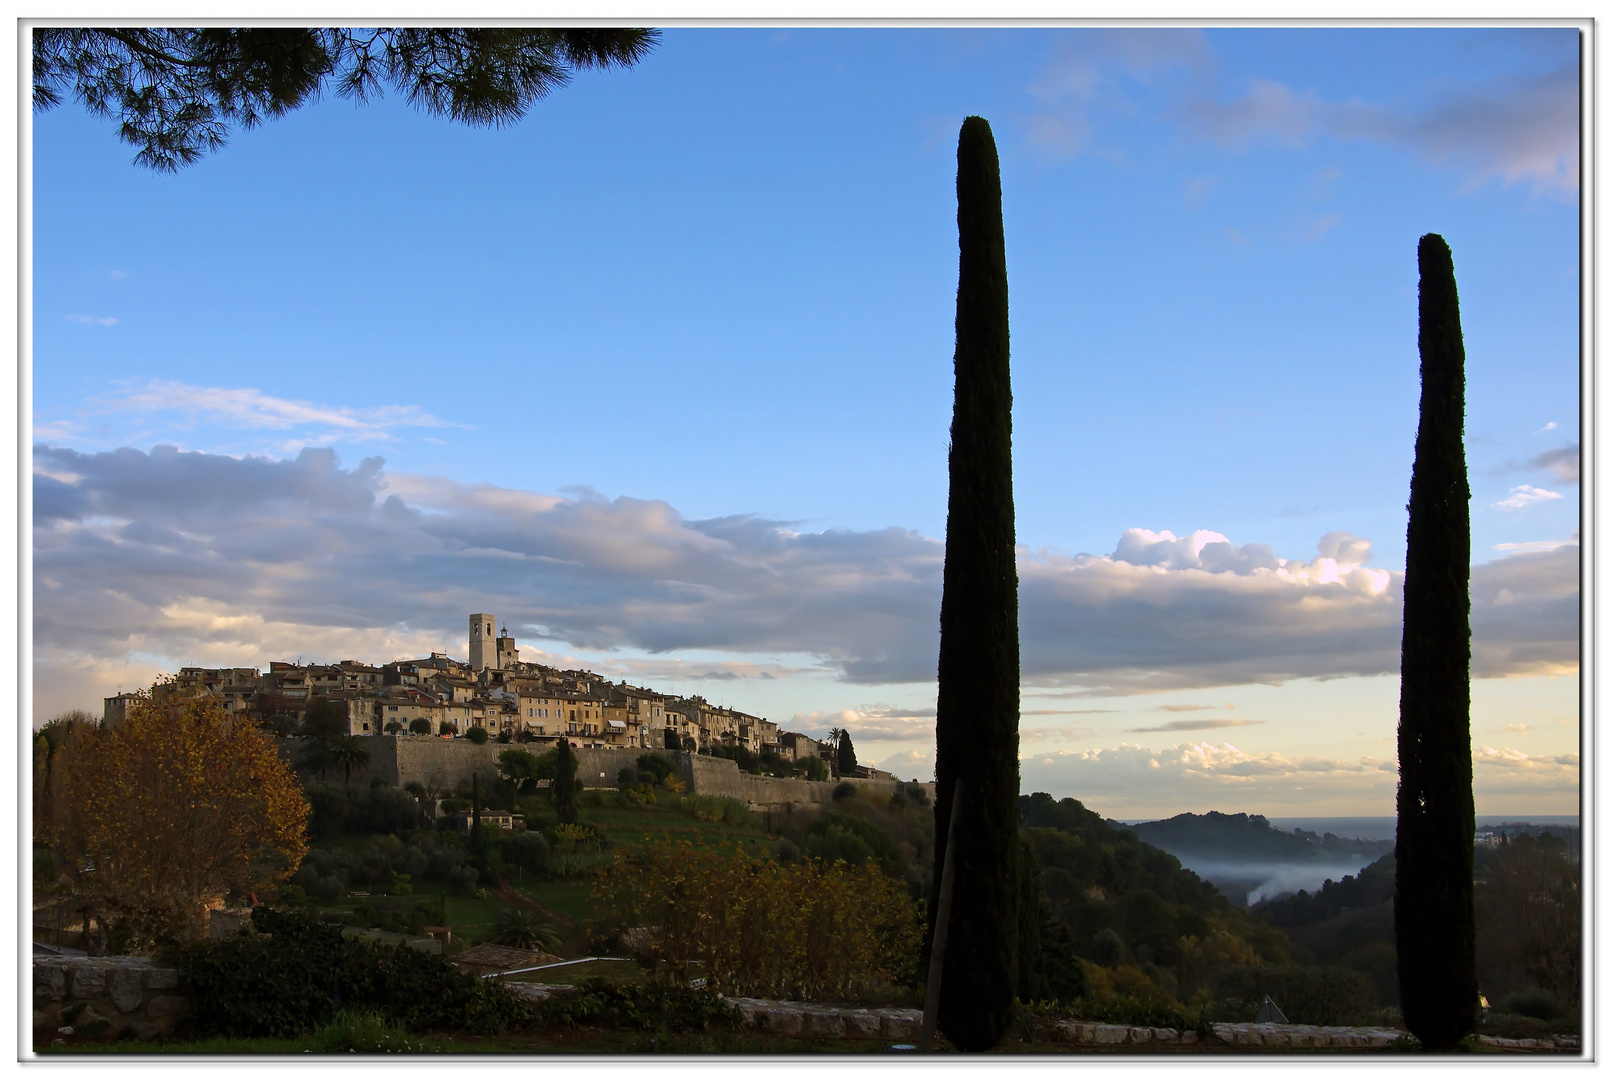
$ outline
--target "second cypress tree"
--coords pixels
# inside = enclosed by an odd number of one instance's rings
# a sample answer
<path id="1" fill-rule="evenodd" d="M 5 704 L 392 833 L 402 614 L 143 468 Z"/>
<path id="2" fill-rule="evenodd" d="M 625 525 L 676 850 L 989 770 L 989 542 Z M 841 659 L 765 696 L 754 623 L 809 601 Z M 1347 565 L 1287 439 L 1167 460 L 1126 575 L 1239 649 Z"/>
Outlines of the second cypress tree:
<path id="1" fill-rule="evenodd" d="M 956 312 L 955 397 L 949 456 L 949 489 L 938 674 L 935 867 L 940 878 L 956 788 L 963 787 L 954 845 L 955 878 L 938 1013 L 939 1028 L 963 1051 L 985 1051 L 1001 1041 L 1014 1019 L 1017 925 L 1019 651 L 1012 481 L 1008 293 L 998 156 L 989 123 L 974 115 L 963 122 L 959 138 L 957 187 L 960 265 Z M 933 883 L 931 912 L 937 911 L 937 885 Z"/>
<path id="2" fill-rule="evenodd" d="M 1463 442 L 1464 410 L 1464 352 L 1451 251 L 1440 235 L 1428 234 L 1419 241 L 1420 416 L 1411 486 L 1404 599 L 1394 915 L 1401 1008 L 1409 1030 L 1431 1049 L 1450 1049 L 1472 1030 L 1478 1007 L 1473 876 L 1474 801 L 1469 716 L 1470 628 L 1469 624 L 1470 498 Z"/>
<path id="3" fill-rule="evenodd" d="M 569 824 L 576 823 L 578 805 L 578 783 L 577 778 L 578 760 L 567 738 L 563 736 L 557 742 L 556 774 L 552 784 L 552 795 L 559 822 Z"/>

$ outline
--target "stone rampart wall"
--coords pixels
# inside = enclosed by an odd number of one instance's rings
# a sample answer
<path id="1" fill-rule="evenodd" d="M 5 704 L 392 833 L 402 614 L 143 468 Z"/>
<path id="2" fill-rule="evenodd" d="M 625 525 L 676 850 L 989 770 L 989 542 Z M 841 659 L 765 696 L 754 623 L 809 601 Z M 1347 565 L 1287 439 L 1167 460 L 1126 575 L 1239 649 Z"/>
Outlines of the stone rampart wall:
<path id="1" fill-rule="evenodd" d="M 838 781 L 813 781 L 754 776 L 741 772 L 734 761 L 682 751 L 650 751 L 640 748 L 577 748 L 578 778 L 584 788 L 616 788 L 618 772 L 646 753 L 656 752 L 673 760 L 688 793 L 731 797 L 743 801 L 752 810 L 771 813 L 806 809 L 810 812 L 829 806 Z M 444 791 L 468 788 L 474 773 L 485 786 L 498 780 L 498 753 L 512 746 L 494 742 L 478 745 L 464 738 L 444 739 L 436 736 L 378 735 L 363 737 L 371 758 L 364 770 L 352 776 L 351 782 L 367 784 L 375 777 L 394 787 L 417 781 L 432 790 Z M 893 780 L 854 780 L 861 787 L 886 795 L 907 784 Z M 281 738 L 276 745 L 284 759 L 294 761 L 302 740 Z M 925 783 L 928 795 L 934 798 L 934 783 Z M 526 746 L 529 751 L 538 753 L 539 746 Z"/>
<path id="2" fill-rule="evenodd" d="M 143 1041 L 170 1035 L 178 1019 L 188 1011 L 189 1003 L 182 990 L 178 972 L 172 968 L 155 966 L 149 959 L 133 957 L 111 957 L 35 956 L 33 960 L 33 1023 L 37 1050 L 69 1035 L 115 1038 L 126 1032 Z M 63 1027 L 73 1028 L 69 1033 L 58 1032 Z"/>

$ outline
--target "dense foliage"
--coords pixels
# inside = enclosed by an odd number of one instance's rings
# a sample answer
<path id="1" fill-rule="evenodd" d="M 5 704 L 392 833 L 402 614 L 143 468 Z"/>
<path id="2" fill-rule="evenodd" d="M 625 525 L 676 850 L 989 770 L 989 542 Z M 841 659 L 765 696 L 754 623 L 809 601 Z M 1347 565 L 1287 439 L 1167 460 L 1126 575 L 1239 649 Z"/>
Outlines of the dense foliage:
<path id="1" fill-rule="evenodd" d="M 739 1010 L 726 1002 L 712 989 L 690 989 L 687 985 L 666 983 L 618 984 L 591 978 L 579 984 L 575 993 L 553 998 L 536 1007 L 538 1020 L 545 1025 L 571 1027 L 589 1026 L 664 1031 L 676 1033 L 738 1029 L 743 1022 Z"/>
<path id="2" fill-rule="evenodd" d="M 531 1022 L 530 1008 L 500 986 L 462 972 L 441 957 L 408 948 L 343 937 L 340 927 L 317 923 L 302 915 L 259 907 L 252 916 L 255 934 L 194 944 L 181 955 L 179 965 L 196 1006 L 190 1021 L 198 1034 L 237 1037 L 291 1037 L 317 1029 L 331 1020 L 339 1008 L 374 1011 L 411 1031 L 456 1030 L 486 1034 Z"/>
<path id="3" fill-rule="evenodd" d="M 421 800 L 407 791 L 386 785 L 353 785 L 314 781 L 305 785 L 304 791 L 311 808 L 309 831 L 311 838 L 319 840 L 347 833 L 387 833 L 413 830 L 431 822 Z"/>
<path id="4" fill-rule="evenodd" d="M 1529 1014 L 1580 1009 L 1582 947 L 1580 865 L 1563 838 L 1546 833 L 1539 836 L 1520 835 L 1478 855 L 1476 899 L 1478 972 L 1483 989 L 1495 1000 L 1537 1001 Z M 1550 1007 L 1539 1004 L 1544 995 L 1554 1004 Z"/>
<path id="5" fill-rule="evenodd" d="M 1404 602 L 1398 760 L 1395 924 L 1401 1002 L 1409 1029 L 1427 1048 L 1450 1049 L 1472 1030 L 1477 1012 L 1473 870 L 1474 802 L 1469 716 L 1470 608 L 1470 496 L 1464 450 L 1464 350 L 1451 252 L 1441 236 L 1429 233 L 1418 241 L 1419 289 L 1420 415 L 1411 486 Z"/>
<path id="6" fill-rule="evenodd" d="M 1058 932 L 1080 956 L 1104 968 L 1137 967 L 1168 995 L 1186 1000 L 1208 991 L 1225 970 L 1262 959 L 1288 961 L 1288 943 L 1280 931 L 1250 921 L 1209 884 L 1181 866 L 1176 858 L 1140 841 L 1134 832 L 1115 828 L 1073 798 L 1056 801 L 1044 792 L 1021 797 L 1022 831 L 1042 867 L 1040 877 L 1053 924 L 1040 935 L 1047 941 Z M 1044 960 L 1045 971 L 1057 970 L 1053 961 Z"/>
<path id="7" fill-rule="evenodd" d="M 703 851 L 681 843 L 662 841 L 625 853 L 598 872 L 592 899 L 596 910 L 590 929 L 595 938 L 614 941 L 633 929 L 648 935 L 650 956 L 667 962 L 681 976 L 699 961 L 711 987 L 732 994 L 803 1000 L 841 1000 L 884 993 L 911 976 L 921 933 L 918 908 L 902 887 L 870 864 L 861 867 L 805 861 L 786 863 L 727 850 Z"/>
<path id="8" fill-rule="evenodd" d="M 384 83 L 426 111 L 476 125 L 498 125 L 518 120 L 535 101 L 569 81 L 575 69 L 632 66 L 655 46 L 657 30 L 621 28 L 233 27 L 93 28 L 43 27 L 33 30 L 33 103 L 45 110 L 71 95 L 95 115 L 120 119 L 119 138 L 139 149 L 135 162 L 169 172 L 223 146 L 234 123 L 249 130 L 264 119 L 281 116 L 317 99 L 325 87 L 360 101 L 380 92 Z"/>
<path id="9" fill-rule="evenodd" d="M 310 812 L 293 772 L 278 756 L 270 739 L 248 719 L 235 717 L 214 703 L 183 699 L 159 685 L 151 695 L 129 705 L 125 720 L 114 728 L 77 724 L 53 757 L 47 813 L 39 828 L 61 867 L 70 868 L 69 890 L 79 906 L 101 922 L 109 952 L 134 952 L 171 946 L 199 933 L 205 899 L 262 890 L 295 872 L 306 850 L 305 827 Z"/>
<path id="10" fill-rule="evenodd" d="M 1008 292 L 998 154 L 988 121 L 973 115 L 964 120 L 959 135 L 957 185 L 960 260 L 956 308 L 955 391 L 949 460 L 949 492 L 943 577 L 937 711 L 937 789 L 935 866 L 943 866 L 954 799 L 961 800 L 953 844 L 955 873 L 939 1010 L 939 1026 L 958 1047 L 975 1052 L 995 1046 L 1009 1030 L 1014 1015 L 1017 929 L 1016 802 L 1019 790 L 1018 736 L 1020 675 L 1012 477 Z M 938 909 L 934 884 L 930 911 Z"/>

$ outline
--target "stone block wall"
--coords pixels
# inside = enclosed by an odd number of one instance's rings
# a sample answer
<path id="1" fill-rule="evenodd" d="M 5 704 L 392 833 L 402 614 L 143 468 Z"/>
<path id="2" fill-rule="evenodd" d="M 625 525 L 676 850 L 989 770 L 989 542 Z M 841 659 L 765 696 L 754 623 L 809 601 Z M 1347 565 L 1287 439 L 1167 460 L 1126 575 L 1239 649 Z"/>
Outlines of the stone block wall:
<path id="1" fill-rule="evenodd" d="M 114 1038 L 126 1032 L 139 1039 L 150 1040 L 168 1035 L 190 1008 L 175 968 L 155 966 L 149 959 L 132 957 L 35 956 L 33 962 L 33 1021 L 36 1049 L 46 1046 L 61 1036 L 57 1029 L 69 1025 L 77 1036 Z"/>
<path id="2" fill-rule="evenodd" d="M 813 781 L 756 776 L 741 772 L 734 761 L 682 751 L 650 751 L 640 748 L 577 748 L 579 782 L 583 788 L 616 788 L 618 772 L 646 753 L 658 753 L 673 760 L 689 794 L 735 797 L 757 812 L 769 813 L 814 812 L 829 806 L 838 781 Z M 363 738 L 371 759 L 364 770 L 350 778 L 353 783 L 368 784 L 374 777 L 396 787 L 413 781 L 443 791 L 468 788 L 474 773 L 485 786 L 498 780 L 498 753 L 515 745 L 489 742 L 480 746 L 462 738 L 444 739 L 433 736 L 376 735 Z M 897 780 L 855 780 L 858 785 L 885 795 L 906 784 Z M 276 746 L 284 758 L 294 761 L 301 740 L 280 739 Z M 934 799 L 934 783 L 925 783 L 928 795 Z M 542 748 L 527 745 L 530 753 Z"/>

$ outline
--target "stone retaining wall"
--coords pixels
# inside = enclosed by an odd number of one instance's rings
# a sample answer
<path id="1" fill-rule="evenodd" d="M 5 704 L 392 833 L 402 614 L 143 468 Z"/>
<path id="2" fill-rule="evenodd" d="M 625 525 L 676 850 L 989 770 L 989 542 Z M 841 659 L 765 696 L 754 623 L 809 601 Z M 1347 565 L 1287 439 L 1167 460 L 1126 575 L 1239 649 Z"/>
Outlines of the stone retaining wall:
<path id="1" fill-rule="evenodd" d="M 741 772 L 734 761 L 682 751 L 647 750 L 639 748 L 577 748 L 579 784 L 585 788 L 617 788 L 617 773 L 646 753 L 659 753 L 673 760 L 689 794 L 736 797 L 754 811 L 769 813 L 815 812 L 832 804 L 832 795 L 839 781 L 814 781 L 755 776 Z M 435 790 L 459 790 L 470 786 L 473 774 L 486 786 L 498 779 L 498 753 L 514 747 L 537 753 L 540 747 L 492 742 L 479 745 L 462 738 L 446 739 L 434 736 L 375 735 L 362 737 L 371 756 L 364 770 L 354 773 L 349 782 L 366 786 L 375 778 L 395 787 L 415 781 Z M 854 780 L 856 784 L 886 796 L 906 783 L 894 780 Z M 302 739 L 276 739 L 277 750 L 284 759 L 295 763 Z M 934 782 L 921 784 L 934 799 Z"/>
<path id="2" fill-rule="evenodd" d="M 189 1000 L 181 993 L 179 973 L 172 968 L 154 966 L 149 959 L 133 957 L 103 957 L 36 956 L 33 961 L 33 1021 L 37 1048 L 67 1034 L 112 1038 L 127 1032 L 144 1041 L 168 1035 L 189 1008 Z M 57 1032 L 61 1027 L 72 1027 L 70 1034 Z"/>

